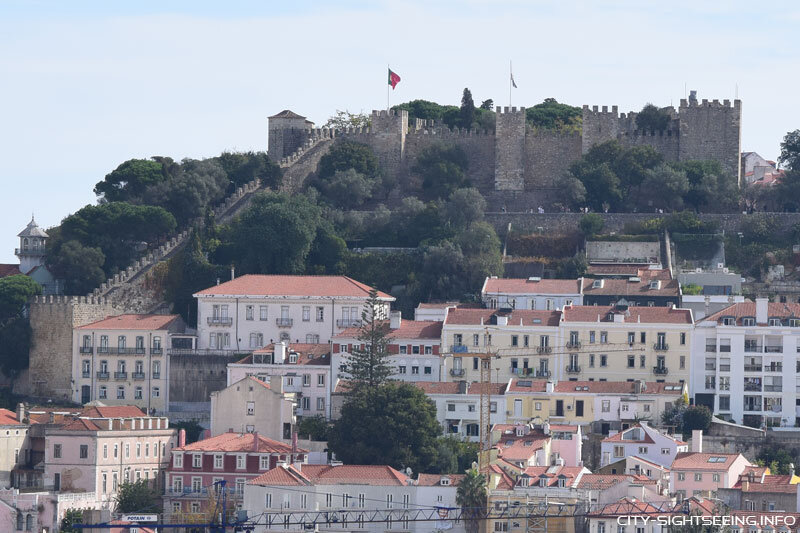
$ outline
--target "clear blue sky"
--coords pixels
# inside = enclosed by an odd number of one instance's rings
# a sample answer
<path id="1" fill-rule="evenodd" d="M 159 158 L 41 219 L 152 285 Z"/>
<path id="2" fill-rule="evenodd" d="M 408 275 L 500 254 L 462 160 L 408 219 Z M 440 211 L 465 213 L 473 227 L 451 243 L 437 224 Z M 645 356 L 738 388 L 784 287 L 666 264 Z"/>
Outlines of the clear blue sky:
<path id="1" fill-rule="evenodd" d="M 0 0 L 0 173 L 4 201 L 0 216 L 0 262 L 14 262 L 15 235 L 26 225 L 32 211 L 44 226 L 56 225 L 64 216 L 93 201 L 92 186 L 125 159 L 158 155 L 202 158 L 228 150 L 265 149 L 268 116 L 287 107 L 321 124 L 337 109 L 365 111 L 386 106 L 386 64 L 404 78 L 392 95 L 393 103 L 419 98 L 458 104 L 463 88 L 470 87 L 477 102 L 487 98 L 508 105 L 508 61 L 513 60 L 516 80 L 513 105 L 532 105 L 549 96 L 574 105 L 619 105 L 621 111 L 638 110 L 646 103 L 677 106 L 685 88 L 699 90 L 699 98 L 733 99 L 736 85 L 743 103 L 743 148 L 775 159 L 783 134 L 800 126 L 800 109 L 797 105 L 800 10 L 798 2 L 608 1 L 494 1 L 490 0 L 313 2 L 109 1 Z"/>

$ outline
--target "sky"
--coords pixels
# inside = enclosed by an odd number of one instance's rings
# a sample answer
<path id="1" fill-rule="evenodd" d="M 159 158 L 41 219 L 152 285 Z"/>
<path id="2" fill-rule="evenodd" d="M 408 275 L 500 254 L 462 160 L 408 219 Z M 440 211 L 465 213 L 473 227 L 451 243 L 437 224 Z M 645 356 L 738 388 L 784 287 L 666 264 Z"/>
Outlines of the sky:
<path id="1" fill-rule="evenodd" d="M 737 94 L 743 101 L 742 148 L 775 160 L 783 135 L 800 127 L 800 108 L 797 104 L 800 2 L 626 0 L 606 1 L 476 0 L 310 1 L 122 1 L 0 0 L 0 178 L 3 201 L 0 210 L 0 263 L 16 263 L 17 235 L 34 214 L 42 227 L 57 225 L 65 216 L 96 200 L 92 186 L 126 159 L 164 155 L 176 159 L 212 157 L 226 150 L 266 150 L 268 116 L 288 108 L 322 125 L 336 110 L 367 112 L 387 106 L 387 64 L 403 78 L 391 96 L 391 105 L 418 98 L 458 105 L 464 87 L 471 88 L 476 103 L 492 97 L 497 105 L 509 105 L 509 61 L 513 61 L 515 83 L 511 105 L 531 106 L 549 97 L 574 105 L 618 105 L 621 113 L 639 109 L 647 103 L 678 106 L 686 90 L 697 89 L 699 99 L 733 99 Z"/>

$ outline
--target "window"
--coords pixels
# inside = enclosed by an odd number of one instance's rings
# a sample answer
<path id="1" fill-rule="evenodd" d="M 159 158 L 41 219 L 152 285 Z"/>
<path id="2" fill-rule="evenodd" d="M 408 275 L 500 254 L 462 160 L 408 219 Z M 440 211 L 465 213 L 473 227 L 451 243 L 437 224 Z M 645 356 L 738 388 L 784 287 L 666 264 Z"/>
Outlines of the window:
<path id="1" fill-rule="evenodd" d="M 644 355 L 640 355 L 640 368 L 645 368 L 646 366 L 646 356 Z"/>
<path id="2" fill-rule="evenodd" d="M 411 368 L 412 372 L 411 371 L 412 375 L 418 375 L 419 373 L 419 367 L 417 366 L 412 366 Z"/>
<path id="3" fill-rule="evenodd" d="M 720 476 L 718 473 L 714 473 L 713 475 L 712 473 L 712 481 L 716 483 L 720 482 Z"/>
<path id="4" fill-rule="evenodd" d="M 183 466 L 183 455 L 181 454 L 174 454 L 173 464 L 175 468 L 182 468 Z M 116 444 L 115 446 L 115 451 L 116 449 Z M 115 456 L 116 458 L 116 454 L 115 452 Z"/>
<path id="5" fill-rule="evenodd" d="M 595 354 L 590 354 L 589 357 L 589 367 L 594 367 L 595 365 Z"/>
<path id="6" fill-rule="evenodd" d="M 407 349 L 407 345 L 400 345 L 399 348 L 399 354 L 404 355 L 405 355 L 408 353 Z"/>
<path id="7" fill-rule="evenodd" d="M 633 355 L 628 355 L 627 360 L 627 367 L 630 368 L 634 368 L 635 366 L 635 356 Z"/>
<path id="8" fill-rule="evenodd" d="M 88 458 L 88 445 L 80 445 L 79 450 L 79 455 L 81 459 L 85 459 Z"/>
<path id="9" fill-rule="evenodd" d="M 606 523 L 603 521 L 599 521 L 597 524 L 597 533 L 606 533 Z"/>
<path id="10" fill-rule="evenodd" d="M 268 318 L 268 306 L 264 305 L 259 306 L 260 316 L 260 320 L 265 322 Z"/>
<path id="11" fill-rule="evenodd" d="M 246 405 L 246 412 L 247 416 L 254 416 L 255 404 L 255 402 L 247 402 Z"/>
<path id="12" fill-rule="evenodd" d="M 721 411 L 729 411 L 730 409 L 730 396 L 719 396 L 719 406 L 718 410 Z M 722 380 L 722 378 L 719 379 Z"/>
<path id="13" fill-rule="evenodd" d="M 424 374 L 427 375 L 431 375 L 432 373 L 432 367 L 430 366 L 425 366 L 424 369 Z"/>
<path id="14" fill-rule="evenodd" d="M 678 482 L 679 481 L 685 481 L 685 473 L 681 472 L 680 471 L 677 475 Z"/>
<path id="15" fill-rule="evenodd" d="M 325 409 L 325 398 L 321 397 L 317 398 L 317 410 L 320 411 L 324 411 Z"/>
<path id="16" fill-rule="evenodd" d="M 420 346 L 418 345 L 413 345 L 412 348 L 412 354 L 416 354 L 419 355 L 420 353 Z"/>
<path id="17" fill-rule="evenodd" d="M 602 367 L 606 367 L 607 365 L 607 355 L 601 355 L 600 358 L 600 366 Z"/>
<path id="18" fill-rule="evenodd" d="M 628 343 L 632 345 L 633 344 L 635 343 L 635 332 L 628 332 Z"/>
<path id="19" fill-rule="evenodd" d="M 602 408 L 601 406 L 602 412 L 606 413 L 610 412 L 610 400 L 602 400 Z"/>
<path id="20" fill-rule="evenodd" d="M 263 334 L 254 332 L 255 333 L 250 333 L 249 340 L 250 348 L 258 348 L 262 347 L 264 343 L 263 338 Z"/>
<path id="21" fill-rule="evenodd" d="M 263 455 L 265 456 L 260 456 L 260 458 L 259 465 L 261 470 L 268 470 L 269 468 L 269 456 Z"/>
<path id="22" fill-rule="evenodd" d="M 320 387 L 324 387 L 325 385 L 325 375 L 323 374 L 318 374 L 317 385 Z"/>
<path id="23" fill-rule="evenodd" d="M 324 320 L 324 307 L 319 305 L 316 309 L 316 321 L 319 322 L 323 322 Z"/>
<path id="24" fill-rule="evenodd" d="M 117 389 L 117 393 L 116 398 L 119 399 L 124 399 L 125 397 L 125 390 L 124 386 L 118 386 Z"/>
<path id="25" fill-rule="evenodd" d="M 600 334 L 600 343 L 608 343 L 608 332 L 604 331 L 601 331 Z"/>
<path id="26" fill-rule="evenodd" d="M 670 455 L 670 448 L 661 448 L 661 454 L 664 455 Z"/>
<path id="27" fill-rule="evenodd" d="M 542 407 L 542 402 L 535 402 L 534 406 L 536 411 L 541 411 Z"/>
<path id="28" fill-rule="evenodd" d="M 685 369 L 686 365 L 686 356 L 682 355 L 679 358 L 679 368 L 681 369 Z"/>
<path id="29" fill-rule="evenodd" d="M 625 455 L 624 450 L 624 446 L 619 445 L 615 445 L 613 450 L 614 454 L 614 457 L 624 457 Z"/>
<path id="30" fill-rule="evenodd" d="M 156 398 L 160 397 L 160 388 L 158 387 L 153 387 L 152 390 L 152 397 L 155 398 Z"/>
<path id="31" fill-rule="evenodd" d="M 504 533 L 508 531 L 508 521 L 504 520 L 496 520 L 494 523 L 494 531 L 497 533 Z"/>
<path id="32" fill-rule="evenodd" d="M 99 387 L 99 399 L 107 399 L 107 388 L 104 384 Z"/>
<path id="33" fill-rule="evenodd" d="M 702 472 L 696 472 L 694 475 L 694 481 L 699 482 L 703 481 L 702 480 L 702 476 L 703 476 Z"/>
<path id="34" fill-rule="evenodd" d="M 746 317 L 742 318 L 742 326 L 748 327 L 752 327 L 755 326 L 756 322 L 755 323 L 755 318 L 751 317 Z"/>
<path id="35" fill-rule="evenodd" d="M 681 332 L 680 335 L 680 345 L 685 345 L 686 343 L 686 334 L 685 332 Z"/>
<path id="36" fill-rule="evenodd" d="M 125 444 L 125 458 L 130 458 L 130 444 Z"/>
<path id="37" fill-rule="evenodd" d="M 595 343 L 596 341 L 596 336 L 595 331 L 590 331 L 589 334 L 589 342 L 591 343 Z"/>
<path id="38" fill-rule="evenodd" d="M 398 373 L 401 374 L 406 374 L 406 366 L 404 365 L 399 365 L 398 368 Z"/>
<path id="39" fill-rule="evenodd" d="M 301 398 L 301 405 L 302 409 L 307 410 L 309 410 L 311 405 L 310 399 L 311 398 L 306 396 Z"/>
<path id="40" fill-rule="evenodd" d="M 141 386 L 136 386 L 135 388 L 134 395 L 134 399 L 140 400 L 143 399 L 143 390 Z"/>
<path id="41" fill-rule="evenodd" d="M 303 306 L 302 309 L 302 320 L 306 322 L 310 321 L 310 306 Z"/>
<path id="42" fill-rule="evenodd" d="M 517 347 L 519 344 L 518 339 L 518 335 L 512 335 L 511 338 L 511 346 L 513 347 Z"/>
<path id="43" fill-rule="evenodd" d="M 473 334 L 473 346 L 479 346 L 479 335 L 477 334 Z M 456 344 L 460 344 L 461 335 L 458 335 L 459 342 Z"/>
<path id="44" fill-rule="evenodd" d="M 648 452 L 648 447 L 644 446 L 640 446 L 639 448 L 638 446 L 638 453 L 641 454 L 647 454 Z"/>
<path id="45" fill-rule="evenodd" d="M 309 387 L 311 384 L 311 375 L 309 374 L 304 374 L 303 377 L 303 386 L 305 387 Z"/>
<path id="46" fill-rule="evenodd" d="M 427 355 L 432 355 L 433 353 L 433 347 L 429 345 L 426 345 L 424 348 L 424 354 Z"/>
<path id="47" fill-rule="evenodd" d="M 236 458 L 236 468 L 239 469 L 244 469 L 245 467 L 245 456 L 243 455 L 237 455 Z"/>

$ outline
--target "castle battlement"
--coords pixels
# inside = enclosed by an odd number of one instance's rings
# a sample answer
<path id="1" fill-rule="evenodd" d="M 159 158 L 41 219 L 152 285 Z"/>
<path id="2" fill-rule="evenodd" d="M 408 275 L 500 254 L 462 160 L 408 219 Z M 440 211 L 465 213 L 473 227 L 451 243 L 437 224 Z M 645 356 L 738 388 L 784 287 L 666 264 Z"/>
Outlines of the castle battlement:
<path id="1" fill-rule="evenodd" d="M 596 105 L 591 106 L 591 110 L 589 105 L 583 105 L 582 109 L 583 109 L 584 114 L 590 113 L 594 115 L 616 117 L 614 118 L 619 118 L 618 110 L 618 106 L 616 105 L 611 106 L 611 111 L 609 111 L 607 105 L 602 106 L 602 108 Z"/>
<path id="2" fill-rule="evenodd" d="M 509 108 L 508 106 L 503 107 L 499 106 L 496 106 L 496 114 L 500 115 L 501 114 L 514 114 L 525 113 L 526 109 L 525 107 L 519 107 L 513 106 Z"/>
<path id="3" fill-rule="evenodd" d="M 680 99 L 680 109 L 687 108 L 726 108 L 741 109 L 741 100 L 737 99 L 733 100 L 725 99 L 721 102 L 717 99 L 710 100 L 706 99 L 699 101 L 695 99 Z"/>
<path id="4" fill-rule="evenodd" d="M 405 110 L 397 110 L 392 109 L 388 110 L 372 110 L 371 116 L 376 117 L 400 117 L 404 114 L 406 115 L 409 113 Z"/>

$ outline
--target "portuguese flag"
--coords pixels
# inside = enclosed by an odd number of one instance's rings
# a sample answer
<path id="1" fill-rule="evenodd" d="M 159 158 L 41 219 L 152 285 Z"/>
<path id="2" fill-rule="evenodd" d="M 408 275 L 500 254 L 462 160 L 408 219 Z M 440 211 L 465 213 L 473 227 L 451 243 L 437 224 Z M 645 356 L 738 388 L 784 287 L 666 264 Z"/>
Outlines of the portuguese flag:
<path id="1" fill-rule="evenodd" d="M 394 72 L 390 69 L 388 71 L 388 85 L 390 85 L 394 90 L 396 86 L 401 80 L 400 76 Z"/>

